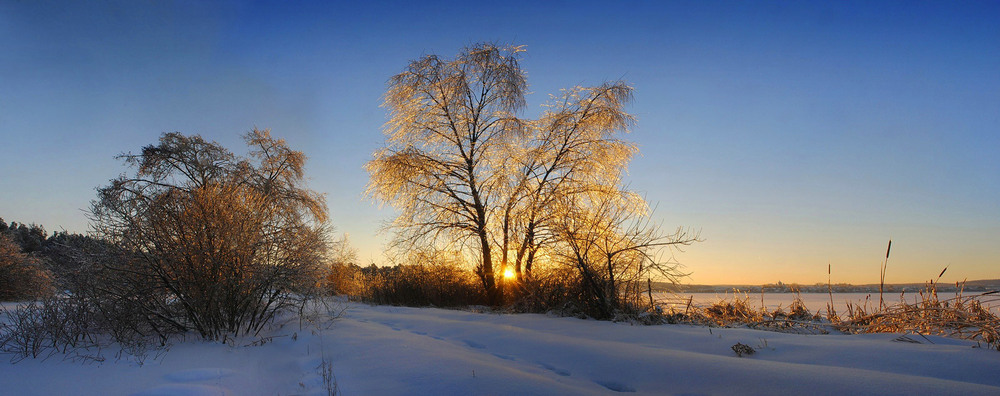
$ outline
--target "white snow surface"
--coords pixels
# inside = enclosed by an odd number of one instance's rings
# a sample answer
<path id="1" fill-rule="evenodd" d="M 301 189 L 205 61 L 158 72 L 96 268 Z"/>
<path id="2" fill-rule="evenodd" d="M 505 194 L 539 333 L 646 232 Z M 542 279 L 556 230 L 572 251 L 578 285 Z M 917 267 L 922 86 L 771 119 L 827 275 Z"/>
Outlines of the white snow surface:
<path id="1" fill-rule="evenodd" d="M 269 330 L 270 341 L 260 345 L 261 337 L 248 337 L 227 343 L 194 341 L 178 342 L 157 357 L 150 356 L 141 365 L 134 359 L 114 359 L 114 351 L 103 351 L 108 358 L 103 362 L 67 361 L 57 354 L 47 359 L 26 359 L 14 365 L 0 355 L 0 395 L 327 395 L 320 369 L 324 357 L 330 362 L 342 395 L 603 395 L 625 393 L 660 395 L 772 394 L 923 394 L 1000 395 L 1000 353 L 963 340 L 909 335 L 917 343 L 896 341 L 900 334 L 844 335 L 800 335 L 736 328 L 726 329 L 679 325 L 642 326 L 535 314 L 497 314 L 428 308 L 391 307 L 339 302 L 345 309 L 341 317 L 326 326 L 302 325 L 293 320 Z M 748 357 L 737 357 L 730 347 L 738 342 L 754 347 L 758 352 Z"/>

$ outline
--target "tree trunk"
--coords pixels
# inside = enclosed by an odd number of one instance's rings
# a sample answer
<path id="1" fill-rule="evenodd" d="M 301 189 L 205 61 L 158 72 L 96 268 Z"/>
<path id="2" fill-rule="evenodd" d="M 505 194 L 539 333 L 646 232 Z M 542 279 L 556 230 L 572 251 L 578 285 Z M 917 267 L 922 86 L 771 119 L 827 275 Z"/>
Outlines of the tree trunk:
<path id="1" fill-rule="evenodd" d="M 489 246 L 488 236 L 484 229 L 480 229 L 479 238 L 481 245 L 482 259 L 481 272 L 480 276 L 483 282 L 484 287 L 489 304 L 494 306 L 499 305 L 502 301 L 502 296 L 500 291 L 496 286 L 495 278 L 493 269 L 490 245 Z"/>

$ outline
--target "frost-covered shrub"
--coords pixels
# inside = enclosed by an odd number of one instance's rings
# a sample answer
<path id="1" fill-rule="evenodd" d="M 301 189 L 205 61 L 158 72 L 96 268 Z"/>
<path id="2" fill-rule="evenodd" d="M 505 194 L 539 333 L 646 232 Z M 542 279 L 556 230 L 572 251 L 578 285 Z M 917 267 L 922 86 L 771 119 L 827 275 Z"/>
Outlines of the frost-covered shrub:
<path id="1" fill-rule="evenodd" d="M 127 257 L 117 265 L 101 268 L 114 282 L 106 285 L 104 298 L 131 308 L 122 315 L 139 315 L 155 334 L 194 331 L 206 339 L 216 340 L 228 334 L 256 333 L 281 310 L 301 304 L 301 296 L 315 292 L 327 248 L 327 211 L 321 195 L 304 187 L 304 154 L 288 148 L 283 140 L 272 138 L 268 131 L 254 130 L 244 137 L 252 152 L 246 157 L 237 156 L 215 142 L 176 133 L 163 134 L 158 144 L 144 147 L 141 153 L 120 156 L 133 170 L 100 189 L 91 210 L 96 234 L 120 247 Z"/>
<path id="2" fill-rule="evenodd" d="M 430 306 L 453 307 L 480 304 L 484 302 L 484 296 L 472 273 L 452 266 L 439 264 L 408 264 L 389 267 L 380 267 L 372 266 L 361 269 L 361 288 L 360 296 L 362 300 L 378 304 L 417 306 Z"/>
<path id="3" fill-rule="evenodd" d="M 335 263 L 331 265 L 324 279 L 324 287 L 329 294 L 347 296 L 351 297 L 360 295 L 362 288 L 362 284 L 361 280 L 362 274 L 362 268 L 354 264 Z"/>
<path id="4" fill-rule="evenodd" d="M 115 342 L 123 352 L 141 357 L 150 345 L 164 345 L 169 336 L 182 330 L 164 325 L 163 319 L 144 314 L 142 304 L 150 299 L 144 292 L 141 279 L 134 272 L 121 270 L 129 267 L 129 254 L 111 244 L 94 239 L 83 238 L 59 246 L 58 265 L 53 265 L 57 273 L 58 294 L 22 305 L 4 312 L 6 325 L 0 328 L 0 352 L 12 354 L 14 360 L 57 353 L 101 359 L 100 351 Z M 132 290 L 124 295 L 120 290 Z"/>

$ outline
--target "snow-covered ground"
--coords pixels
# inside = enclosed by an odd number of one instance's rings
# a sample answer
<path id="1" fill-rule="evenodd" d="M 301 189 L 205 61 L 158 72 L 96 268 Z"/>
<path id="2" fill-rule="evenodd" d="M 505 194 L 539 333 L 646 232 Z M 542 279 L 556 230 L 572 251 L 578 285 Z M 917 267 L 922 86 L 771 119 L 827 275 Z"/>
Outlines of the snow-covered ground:
<path id="1" fill-rule="evenodd" d="M 132 360 L 114 360 L 112 350 L 104 363 L 63 361 L 58 355 L 43 361 L 27 359 L 15 365 L 0 359 L 0 394 L 38 395 L 261 395 L 326 394 L 320 370 L 324 357 L 330 362 L 343 395 L 533 395 L 584 395 L 623 392 L 664 395 L 755 394 L 1000 394 L 1000 352 L 978 348 L 968 341 L 910 335 L 911 342 L 900 342 L 898 334 L 850 335 L 800 335 L 741 329 L 713 329 L 683 325 L 643 326 L 529 314 L 505 315 L 426 308 L 405 308 L 342 303 L 347 311 L 327 328 L 301 327 L 297 321 L 272 330 L 270 342 L 244 347 L 260 338 L 249 338 L 230 343 L 180 342 L 160 356 L 141 365 Z M 730 347 L 739 341 L 759 351 L 750 357 L 737 357 Z"/>

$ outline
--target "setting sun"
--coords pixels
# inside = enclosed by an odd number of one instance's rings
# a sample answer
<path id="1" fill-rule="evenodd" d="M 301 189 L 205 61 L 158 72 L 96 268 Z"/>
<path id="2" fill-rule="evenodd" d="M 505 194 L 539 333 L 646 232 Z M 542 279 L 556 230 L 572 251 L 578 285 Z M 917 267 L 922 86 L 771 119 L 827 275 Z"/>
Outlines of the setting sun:
<path id="1" fill-rule="evenodd" d="M 513 279 L 515 276 L 515 274 L 513 270 L 509 268 L 508 268 L 504 271 L 503 275 L 505 279 Z"/>

